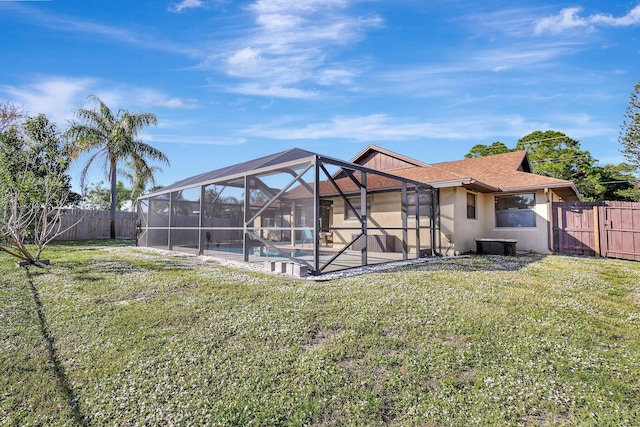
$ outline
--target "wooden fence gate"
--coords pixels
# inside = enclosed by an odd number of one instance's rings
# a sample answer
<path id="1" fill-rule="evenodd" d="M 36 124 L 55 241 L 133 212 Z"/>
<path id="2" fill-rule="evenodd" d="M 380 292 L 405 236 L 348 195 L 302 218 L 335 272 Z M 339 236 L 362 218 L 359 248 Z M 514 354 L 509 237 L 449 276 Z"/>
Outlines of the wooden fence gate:
<path id="1" fill-rule="evenodd" d="M 553 203 L 553 229 L 554 251 L 558 253 L 608 257 L 640 261 L 640 203 L 622 202 L 599 202 L 593 203 L 575 202 Z"/>

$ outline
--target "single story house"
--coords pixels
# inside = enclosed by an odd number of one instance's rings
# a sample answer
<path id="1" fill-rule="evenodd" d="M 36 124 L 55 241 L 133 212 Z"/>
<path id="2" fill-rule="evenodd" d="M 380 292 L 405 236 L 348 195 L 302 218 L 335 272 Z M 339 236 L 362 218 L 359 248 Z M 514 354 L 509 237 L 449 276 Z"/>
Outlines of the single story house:
<path id="1" fill-rule="evenodd" d="M 448 162 L 427 164 L 373 145 L 366 148 L 352 159 L 354 163 L 384 171 L 403 177 L 429 184 L 438 191 L 439 252 L 446 256 L 457 252 L 462 253 L 476 250 L 475 239 L 513 239 L 517 241 L 517 250 L 530 251 L 544 254 L 553 252 L 552 231 L 552 203 L 562 201 L 580 201 L 579 191 L 572 182 L 534 174 L 526 151 L 520 151 Z"/>
<path id="2" fill-rule="evenodd" d="M 516 239 L 518 250 L 548 253 L 552 251 L 551 206 L 553 202 L 579 200 L 578 192 L 571 182 L 535 175 L 524 151 L 451 162 L 429 164 L 371 145 L 348 162 L 297 149 L 293 149 L 190 177 L 138 199 L 138 244 L 256 263 L 268 260 L 288 260 L 304 266 L 313 274 L 378 263 L 436 255 L 450 255 L 476 250 L 476 239 Z"/>

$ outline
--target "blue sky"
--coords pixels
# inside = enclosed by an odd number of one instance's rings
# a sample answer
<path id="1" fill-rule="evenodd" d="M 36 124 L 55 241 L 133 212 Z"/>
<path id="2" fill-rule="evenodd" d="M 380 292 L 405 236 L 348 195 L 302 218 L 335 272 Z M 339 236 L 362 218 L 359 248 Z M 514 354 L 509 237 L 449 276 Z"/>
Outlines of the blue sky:
<path id="1" fill-rule="evenodd" d="M 33 114 L 46 113 L 63 130 L 89 95 L 97 95 L 111 107 L 155 113 L 159 126 L 145 130 L 141 138 L 166 153 L 172 163 L 156 176 L 160 184 L 167 185 L 182 178 L 294 147 L 349 160 L 371 143 L 430 163 L 461 159 L 474 144 L 501 141 L 511 148 L 522 137 L 535 130 L 558 130 L 577 140 L 601 163 L 622 162 L 618 135 L 630 94 L 640 77 L 640 1 L 577 1 L 314 0 L 170 0 L 14 1 L 0 0 L 0 63 L 0 100 L 14 101 Z M 104 180 L 100 167 L 93 170 L 88 182 Z M 71 171 L 76 178 L 84 164 L 77 164 Z"/>

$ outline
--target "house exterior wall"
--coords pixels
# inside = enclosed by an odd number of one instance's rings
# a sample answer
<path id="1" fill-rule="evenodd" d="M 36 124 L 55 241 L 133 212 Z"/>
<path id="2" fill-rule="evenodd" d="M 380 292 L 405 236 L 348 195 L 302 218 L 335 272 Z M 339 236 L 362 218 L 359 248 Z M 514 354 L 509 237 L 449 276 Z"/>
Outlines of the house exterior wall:
<path id="1" fill-rule="evenodd" d="M 440 189 L 440 220 L 441 244 L 440 251 L 443 255 L 448 256 L 454 255 L 456 252 L 463 253 L 470 251 L 475 251 L 475 238 L 486 237 L 485 224 L 486 213 L 483 207 L 487 204 L 487 196 L 479 193 L 472 193 L 476 195 L 476 219 L 467 219 L 467 194 L 470 192 L 461 187 L 452 187 L 448 188 Z"/>
<path id="2" fill-rule="evenodd" d="M 490 194 L 474 193 L 476 197 L 476 219 L 467 219 L 467 195 L 469 191 L 462 187 L 440 188 L 439 202 L 440 214 L 440 247 L 435 249 L 443 255 L 452 257 L 455 253 L 476 252 L 476 238 L 511 239 L 517 240 L 517 251 L 531 251 L 544 254 L 551 253 L 548 246 L 549 226 L 549 208 L 544 190 L 535 191 L 535 209 L 536 227 L 496 227 L 495 196 L 504 194 Z M 382 193 L 370 195 L 371 207 L 369 214 L 368 234 L 383 234 L 374 228 L 402 227 L 400 193 Z M 345 204 L 342 198 L 335 198 L 333 206 L 332 226 L 338 228 L 352 228 L 352 230 L 334 230 L 334 248 L 351 242 L 351 236 L 360 232 L 360 224 L 358 220 L 345 218 Z M 408 243 L 409 257 L 416 257 L 416 242 L 415 219 L 408 218 Z M 394 252 L 402 252 L 402 230 L 385 230 L 384 234 L 393 236 L 396 243 Z M 421 248 L 428 247 L 430 243 L 428 230 L 420 230 Z M 561 199 L 550 190 L 549 195 L 556 201 Z"/>
<path id="3" fill-rule="evenodd" d="M 392 236 L 394 243 L 391 252 L 402 253 L 402 230 L 392 230 L 388 228 L 402 228 L 401 193 L 399 192 L 373 194 L 369 195 L 371 202 L 368 225 L 368 235 L 379 235 Z M 361 223 L 356 219 L 345 219 L 346 204 L 340 196 L 333 200 L 332 228 L 338 228 L 333 233 L 333 247 L 338 248 L 347 244 L 351 241 L 352 235 L 359 234 L 361 230 Z M 409 218 L 407 224 L 408 229 L 407 241 L 409 258 L 417 257 L 416 245 L 417 237 L 415 218 Z M 420 246 L 423 250 L 431 246 L 429 229 L 420 229 Z M 350 228 L 350 230 L 339 230 L 339 228 Z M 379 230 L 375 228 L 387 228 L 384 230 Z"/>
<path id="4" fill-rule="evenodd" d="M 550 219 L 547 198 L 543 190 L 534 191 L 535 195 L 535 209 L 536 227 L 496 227 L 495 206 L 494 198 L 495 194 L 485 196 L 485 202 L 483 207 L 484 225 L 485 235 L 480 237 L 507 239 L 513 239 L 517 240 L 516 249 L 519 251 L 531 251 L 543 254 L 551 253 L 548 246 L 549 226 Z"/>
<path id="5" fill-rule="evenodd" d="M 452 243 L 456 245 L 458 241 L 458 238 L 462 239 L 462 233 L 456 234 L 456 220 L 455 216 L 456 208 L 456 188 L 444 188 L 439 190 L 440 225 L 440 239 L 438 240 L 441 244 L 440 252 L 444 255 L 446 255 L 446 251 Z M 451 247 L 452 250 L 457 250 L 459 249 Z M 453 253 L 449 253 L 448 255 L 453 255 Z"/>
<path id="6" fill-rule="evenodd" d="M 476 250 L 475 239 L 483 237 L 486 233 L 484 226 L 484 222 L 486 214 L 483 208 L 487 203 L 487 199 L 486 195 L 478 193 L 470 192 L 460 187 L 456 189 L 456 222 L 458 237 L 462 236 L 462 239 L 456 239 L 454 248 L 461 253 Z M 467 193 L 473 193 L 476 197 L 476 219 L 467 218 Z"/>
<path id="7" fill-rule="evenodd" d="M 475 238 L 517 239 L 516 247 L 518 251 L 531 251 L 543 254 L 551 253 L 549 246 L 549 232 L 550 220 L 549 205 L 544 190 L 535 190 L 535 211 L 536 227 L 496 227 L 495 196 L 504 194 L 484 194 L 476 193 L 476 219 L 467 219 L 467 190 L 461 187 L 440 189 L 440 252 L 447 257 L 456 253 L 476 252 Z M 549 191 L 549 196 L 555 201 L 562 200 L 553 191 Z"/>
<path id="8" fill-rule="evenodd" d="M 375 227 L 401 227 L 400 198 L 400 194 L 385 193 L 381 194 L 375 194 L 368 196 L 371 203 L 369 214 L 368 229 L 368 234 L 383 234 L 381 231 L 373 229 Z M 344 246 L 350 242 L 353 234 L 359 234 L 361 230 L 361 225 L 359 220 L 345 218 L 346 202 L 340 197 L 333 200 L 333 227 L 340 228 L 352 228 L 352 230 L 334 230 L 333 246 L 339 245 Z M 401 242 L 396 245 L 396 251 L 402 251 L 401 244 L 402 236 L 400 230 L 387 230 L 384 234 L 393 236 L 396 242 Z"/>

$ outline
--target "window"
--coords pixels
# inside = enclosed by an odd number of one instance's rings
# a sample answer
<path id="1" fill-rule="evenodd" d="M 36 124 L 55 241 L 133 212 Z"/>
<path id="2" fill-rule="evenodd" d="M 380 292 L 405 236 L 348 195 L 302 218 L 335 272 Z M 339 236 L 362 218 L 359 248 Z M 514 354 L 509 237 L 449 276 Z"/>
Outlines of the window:
<path id="1" fill-rule="evenodd" d="M 355 197 L 348 197 L 348 201 L 353 207 L 357 211 L 355 212 L 350 208 L 349 204 L 345 202 L 345 219 L 358 219 L 359 215 L 361 215 L 361 199 L 360 195 Z M 369 195 L 367 198 L 367 211 L 370 212 L 371 208 L 371 198 Z"/>
<path id="2" fill-rule="evenodd" d="M 322 231 L 329 231 L 331 226 L 332 207 L 330 203 L 325 204 L 325 202 L 323 201 L 320 208 L 320 227 Z"/>
<path id="3" fill-rule="evenodd" d="M 535 205 L 535 194 L 531 193 L 525 193 L 521 194 L 517 194 L 501 196 L 495 196 L 496 227 L 536 227 L 536 221 L 534 209 Z"/>
<path id="4" fill-rule="evenodd" d="M 467 219 L 477 219 L 476 214 L 476 208 L 477 198 L 476 194 L 471 193 L 467 193 Z"/>
<path id="5" fill-rule="evenodd" d="M 276 227 L 276 213 L 278 213 L 274 210 L 267 209 L 261 216 L 261 226 L 264 227 Z"/>
<path id="6" fill-rule="evenodd" d="M 431 198 L 429 193 L 419 193 L 419 214 L 421 217 L 425 216 L 429 216 L 431 209 Z M 410 217 L 416 215 L 416 194 L 412 193 L 407 195 L 407 205 L 408 209 L 407 212 Z"/>

